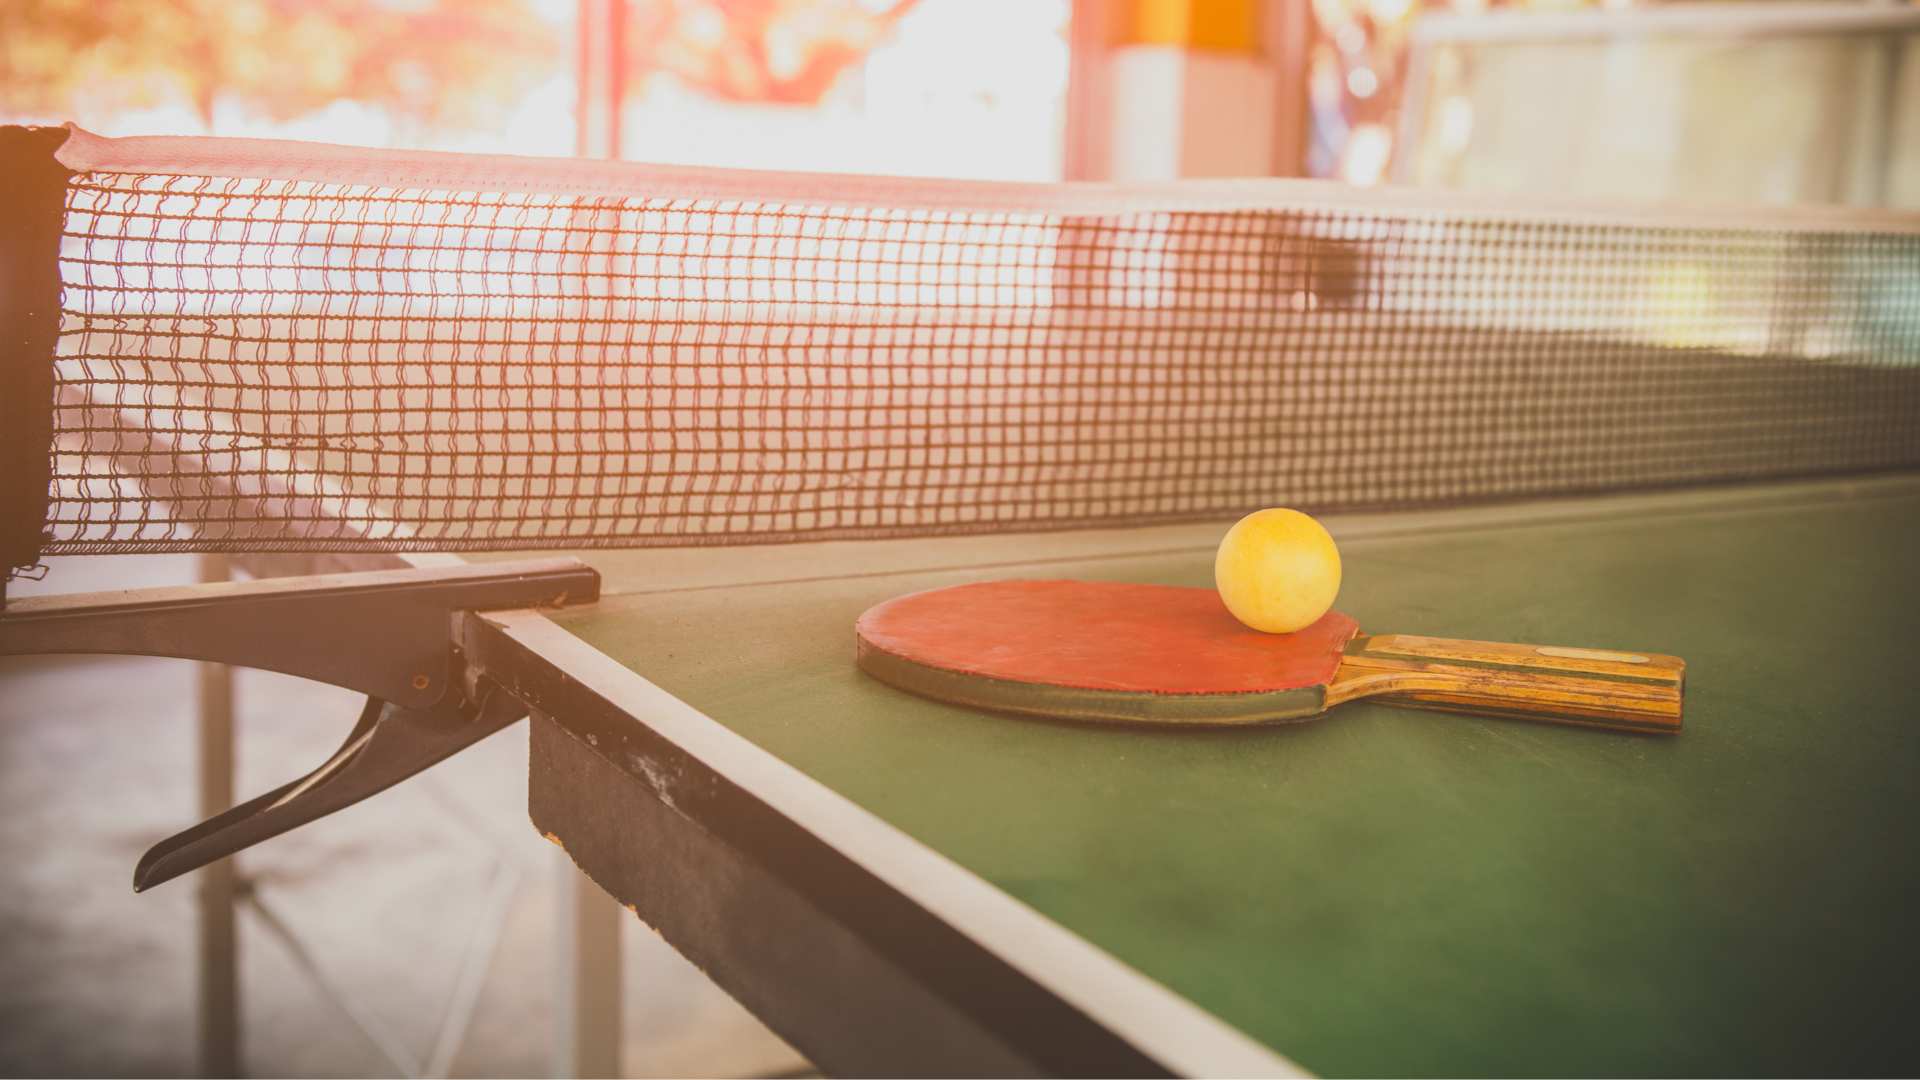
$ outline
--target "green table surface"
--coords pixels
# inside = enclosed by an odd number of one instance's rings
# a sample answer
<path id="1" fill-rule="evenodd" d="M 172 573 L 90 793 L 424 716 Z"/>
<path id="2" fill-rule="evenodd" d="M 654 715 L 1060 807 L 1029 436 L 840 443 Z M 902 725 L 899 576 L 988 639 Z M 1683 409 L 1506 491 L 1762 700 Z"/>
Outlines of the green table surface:
<path id="1" fill-rule="evenodd" d="M 601 556 L 610 598 L 555 620 L 693 706 L 1144 973 L 1311 1070 L 1331 1074 L 1619 1074 L 1899 1072 L 1920 1068 L 1912 1004 L 1920 873 L 1913 826 L 1920 821 L 1920 695 L 1914 691 L 1920 500 L 1911 486 L 1867 497 L 1696 509 L 1670 500 L 1574 520 L 1488 524 L 1437 517 L 1432 528 L 1348 531 L 1340 605 L 1369 630 L 1675 653 L 1688 662 L 1685 732 L 1675 737 L 1632 736 L 1353 703 L 1309 724 L 1196 732 L 1094 727 L 991 715 L 921 700 L 872 681 L 854 669 L 852 623 L 868 605 L 904 592 L 988 577 L 1043 576 L 1207 585 L 1216 528 L 1165 531 L 1166 545 L 1084 543 L 1063 555 L 1058 541 L 895 544 L 851 568 L 791 555 L 750 584 L 681 578 L 640 552 Z"/>

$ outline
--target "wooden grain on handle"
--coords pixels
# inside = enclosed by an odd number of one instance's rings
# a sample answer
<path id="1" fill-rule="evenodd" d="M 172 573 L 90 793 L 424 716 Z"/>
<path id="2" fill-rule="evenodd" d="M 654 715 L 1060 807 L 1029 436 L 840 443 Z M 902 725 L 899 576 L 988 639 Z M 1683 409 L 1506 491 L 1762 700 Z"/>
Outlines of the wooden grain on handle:
<path id="1" fill-rule="evenodd" d="M 1681 729 L 1685 663 L 1676 657 L 1659 654 L 1457 640 L 1407 635 L 1377 635 L 1353 640 L 1325 697 L 1329 707 L 1355 698 L 1377 696 L 1392 704 L 1651 733 L 1676 733 Z"/>

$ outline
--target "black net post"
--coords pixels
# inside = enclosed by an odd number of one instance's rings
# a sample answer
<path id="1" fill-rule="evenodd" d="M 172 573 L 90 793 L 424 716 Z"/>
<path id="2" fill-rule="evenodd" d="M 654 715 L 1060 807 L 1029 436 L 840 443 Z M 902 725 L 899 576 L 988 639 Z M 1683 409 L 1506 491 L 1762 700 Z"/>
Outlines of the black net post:
<path id="1" fill-rule="evenodd" d="M 66 186 L 71 174 L 54 156 L 68 134 L 64 128 L 0 127 L 0 193 L 0 563 L 10 575 L 37 562 L 46 538 L 50 484 L 55 345 L 59 331 L 61 286 L 59 257 Z"/>

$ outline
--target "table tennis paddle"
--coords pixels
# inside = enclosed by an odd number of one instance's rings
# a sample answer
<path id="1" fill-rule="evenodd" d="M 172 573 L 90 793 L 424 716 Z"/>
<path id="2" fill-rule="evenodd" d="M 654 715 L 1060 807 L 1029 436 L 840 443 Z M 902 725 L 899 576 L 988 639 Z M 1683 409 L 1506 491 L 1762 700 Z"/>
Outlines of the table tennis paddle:
<path id="1" fill-rule="evenodd" d="M 1676 733 L 1681 729 L 1684 662 L 1673 656 L 1589 649 L 1478 642 L 1399 634 L 1363 636 L 1355 620 L 1337 611 L 1292 634 L 1267 634 L 1247 628 L 1230 615 L 1213 589 L 1063 580 L 999 580 L 909 594 L 873 606 L 856 623 L 859 668 L 883 682 L 934 699 L 992 710 L 1076 719 L 1156 724 L 1225 725 L 1308 719 L 1345 702 L 1369 696 L 1408 706 L 1639 732 Z"/>

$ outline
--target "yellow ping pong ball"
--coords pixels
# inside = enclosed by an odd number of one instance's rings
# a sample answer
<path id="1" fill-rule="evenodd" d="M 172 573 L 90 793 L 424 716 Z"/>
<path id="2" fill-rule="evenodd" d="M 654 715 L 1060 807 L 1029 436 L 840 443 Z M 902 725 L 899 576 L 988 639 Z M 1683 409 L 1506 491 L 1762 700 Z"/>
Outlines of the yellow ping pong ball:
<path id="1" fill-rule="evenodd" d="M 1239 621 L 1258 631 L 1287 634 L 1313 624 L 1331 608 L 1341 584 L 1341 563 L 1337 547 L 1327 530 L 1311 516 L 1292 509 L 1274 508 L 1252 512 L 1228 529 L 1217 550 L 1215 564 L 1216 587 L 1227 608 Z"/>

